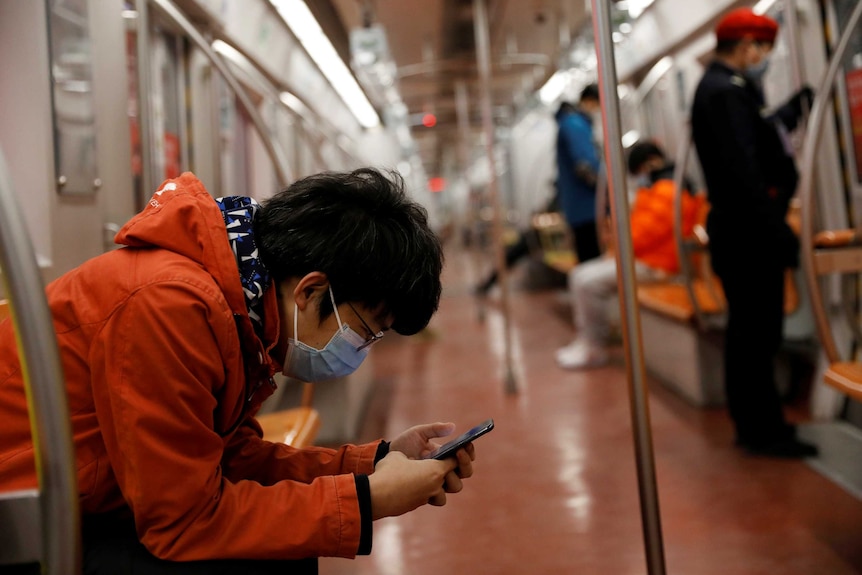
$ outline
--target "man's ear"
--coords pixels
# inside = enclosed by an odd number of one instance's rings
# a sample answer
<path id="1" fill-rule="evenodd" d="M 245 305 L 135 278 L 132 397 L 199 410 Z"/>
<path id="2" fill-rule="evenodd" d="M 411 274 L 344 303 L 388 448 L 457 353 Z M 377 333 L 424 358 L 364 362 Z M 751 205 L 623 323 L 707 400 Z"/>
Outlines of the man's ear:
<path id="1" fill-rule="evenodd" d="M 315 271 L 307 274 L 298 281 L 293 291 L 293 295 L 298 308 L 304 311 L 309 304 L 315 299 L 318 299 L 324 295 L 330 286 L 328 277 L 324 272 Z"/>

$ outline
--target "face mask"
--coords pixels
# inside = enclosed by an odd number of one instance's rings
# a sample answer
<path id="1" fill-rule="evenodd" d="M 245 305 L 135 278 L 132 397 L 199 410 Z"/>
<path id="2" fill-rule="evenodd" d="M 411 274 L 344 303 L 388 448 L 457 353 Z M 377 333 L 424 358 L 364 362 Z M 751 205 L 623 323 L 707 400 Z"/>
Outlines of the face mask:
<path id="1" fill-rule="evenodd" d="M 366 357 L 369 349 L 357 350 L 366 340 L 341 321 L 330 286 L 329 292 L 339 328 L 323 349 L 316 349 L 299 341 L 297 331 L 298 305 L 295 303 L 294 316 L 294 338 L 288 338 L 288 348 L 282 374 L 306 382 L 319 382 L 347 375 L 355 371 Z"/>
<path id="2" fill-rule="evenodd" d="M 652 180 L 649 174 L 641 174 L 636 177 L 635 182 L 637 189 L 646 188 L 650 188 L 652 184 Z"/>
<path id="3" fill-rule="evenodd" d="M 746 74 L 752 79 L 756 81 L 761 81 L 769 66 L 769 59 L 765 57 L 761 61 L 756 64 L 751 65 L 746 68 Z"/>

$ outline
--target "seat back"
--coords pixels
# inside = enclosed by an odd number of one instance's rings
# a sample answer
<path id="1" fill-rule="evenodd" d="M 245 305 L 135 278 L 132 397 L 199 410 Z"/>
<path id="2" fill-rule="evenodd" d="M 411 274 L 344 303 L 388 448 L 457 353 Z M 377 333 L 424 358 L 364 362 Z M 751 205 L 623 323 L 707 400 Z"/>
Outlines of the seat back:
<path id="1" fill-rule="evenodd" d="M 319 412 L 313 406 L 314 392 L 314 384 L 305 382 L 303 386 L 302 400 L 299 406 L 262 415 L 256 418 L 263 431 L 263 438 L 268 441 L 290 445 L 299 448 L 305 447 L 313 444 L 317 436 L 321 422 Z"/>

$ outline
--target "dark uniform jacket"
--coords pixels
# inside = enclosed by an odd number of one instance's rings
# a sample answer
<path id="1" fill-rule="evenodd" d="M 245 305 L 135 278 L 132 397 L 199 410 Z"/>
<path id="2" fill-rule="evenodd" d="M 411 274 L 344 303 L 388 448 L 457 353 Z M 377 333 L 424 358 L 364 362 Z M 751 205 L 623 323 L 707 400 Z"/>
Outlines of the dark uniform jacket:
<path id="1" fill-rule="evenodd" d="M 798 265 L 798 240 L 785 221 L 786 212 L 799 180 L 791 150 L 780 133 L 792 131 L 801 115 L 802 95 L 797 95 L 771 115 L 763 115 L 764 102 L 762 91 L 750 78 L 716 60 L 709 66 L 696 90 L 691 117 L 693 137 L 705 178 L 711 209 L 707 224 L 714 267 L 733 265 L 733 261 L 749 256 L 757 261 L 775 262 L 783 266 L 794 267 Z"/>

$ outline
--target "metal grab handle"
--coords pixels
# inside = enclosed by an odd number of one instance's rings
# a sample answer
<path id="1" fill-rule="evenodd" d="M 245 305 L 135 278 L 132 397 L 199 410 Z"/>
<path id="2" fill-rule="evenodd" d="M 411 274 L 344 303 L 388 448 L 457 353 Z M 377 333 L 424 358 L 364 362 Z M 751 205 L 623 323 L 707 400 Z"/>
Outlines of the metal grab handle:
<path id="1" fill-rule="evenodd" d="M 828 68 L 816 91 L 810 116 L 803 149 L 801 177 L 799 193 L 802 204 L 801 217 L 802 262 L 815 320 L 821 343 L 830 362 L 834 363 L 842 360 L 831 331 L 829 322 L 822 301 L 822 296 L 814 259 L 813 231 L 815 206 L 813 185 L 816 154 L 831 96 L 834 90 L 835 80 L 843 58 L 847 50 L 851 36 L 862 15 L 862 1 L 857 3 L 845 26 Z"/>
<path id="2" fill-rule="evenodd" d="M 221 58 L 217 56 L 210 44 L 195 27 L 170 0 L 149 0 L 150 4 L 157 8 L 161 14 L 176 24 L 203 53 L 225 80 L 238 99 L 245 112 L 247 113 L 260 137 L 268 154 L 272 160 L 281 186 L 286 186 L 293 181 L 293 174 L 286 156 L 279 143 L 273 139 L 255 106 L 239 82 Z"/>
<path id="3" fill-rule="evenodd" d="M 60 356 L 50 312 L 44 294 L 44 289 L 32 246 L 12 188 L 4 157 L 0 150 L 0 265 L 12 306 L 12 317 L 18 338 L 19 352 L 27 396 L 40 490 L 38 500 L 42 548 L 39 557 L 48 575 L 72 575 L 80 573 L 80 528 L 76 469 L 68 405 Z M 16 497 L 14 493 L 3 499 L 4 517 L 15 514 L 14 502 L 18 501 L 18 509 L 27 508 L 26 499 L 33 500 L 33 492 Z M 15 549 L 3 551 L 11 560 L 32 561 L 33 557 L 15 557 Z M 24 516 L 17 519 L 27 521 L 26 530 L 32 530 L 34 517 Z"/>

